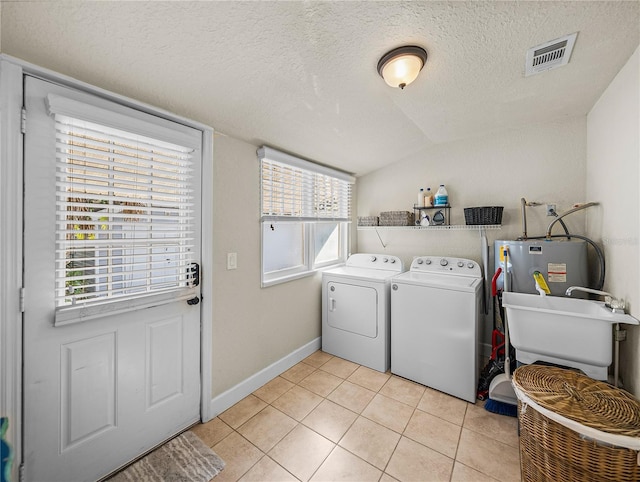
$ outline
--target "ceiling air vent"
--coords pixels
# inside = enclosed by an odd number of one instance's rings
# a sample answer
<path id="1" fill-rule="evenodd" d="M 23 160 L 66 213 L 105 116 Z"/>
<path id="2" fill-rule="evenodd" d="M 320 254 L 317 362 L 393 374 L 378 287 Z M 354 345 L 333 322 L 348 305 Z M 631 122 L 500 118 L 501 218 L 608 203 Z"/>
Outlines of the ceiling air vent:
<path id="1" fill-rule="evenodd" d="M 547 42 L 529 49 L 526 54 L 526 58 L 525 77 L 536 74 L 565 65 L 569 62 L 572 50 L 577 36 L 577 32 L 567 36 Z"/>

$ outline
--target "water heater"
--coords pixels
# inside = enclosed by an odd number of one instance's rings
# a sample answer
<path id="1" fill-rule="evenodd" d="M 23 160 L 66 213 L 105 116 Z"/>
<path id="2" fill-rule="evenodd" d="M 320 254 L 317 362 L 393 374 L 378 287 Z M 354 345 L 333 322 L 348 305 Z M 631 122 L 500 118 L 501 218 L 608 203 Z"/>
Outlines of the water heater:
<path id="1" fill-rule="evenodd" d="M 495 264 L 496 270 L 503 264 L 502 247 L 507 245 L 510 279 L 509 291 L 525 293 L 537 294 L 533 273 L 538 270 L 543 275 L 553 296 L 565 296 L 566 289 L 571 286 L 589 287 L 587 243 L 583 240 L 573 239 L 551 240 L 541 239 L 539 240 L 496 240 L 494 246 Z M 502 276 L 498 286 L 502 287 Z"/>

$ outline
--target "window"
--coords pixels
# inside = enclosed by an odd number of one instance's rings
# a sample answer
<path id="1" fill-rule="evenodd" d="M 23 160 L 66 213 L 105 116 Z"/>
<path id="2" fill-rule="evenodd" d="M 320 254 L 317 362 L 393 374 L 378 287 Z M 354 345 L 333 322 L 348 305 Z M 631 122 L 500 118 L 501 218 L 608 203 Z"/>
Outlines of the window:
<path id="1" fill-rule="evenodd" d="M 262 285 L 267 286 L 308 275 L 318 269 L 342 263 L 346 260 L 348 247 L 348 225 L 351 213 L 351 189 L 354 179 L 348 174 L 289 155 L 267 147 L 258 149 L 258 157 L 261 163 L 262 260 Z"/>
<path id="2" fill-rule="evenodd" d="M 71 116 L 81 103 L 51 95 L 49 99 L 50 111 L 54 114 L 56 134 L 56 215 L 57 219 L 56 272 L 56 305 L 58 310 L 79 305 L 84 307 L 100 303 L 188 291 L 191 286 L 190 270 L 194 257 L 194 238 L 198 236 L 194 206 L 193 148 L 113 127 L 117 122 L 101 123 Z"/>

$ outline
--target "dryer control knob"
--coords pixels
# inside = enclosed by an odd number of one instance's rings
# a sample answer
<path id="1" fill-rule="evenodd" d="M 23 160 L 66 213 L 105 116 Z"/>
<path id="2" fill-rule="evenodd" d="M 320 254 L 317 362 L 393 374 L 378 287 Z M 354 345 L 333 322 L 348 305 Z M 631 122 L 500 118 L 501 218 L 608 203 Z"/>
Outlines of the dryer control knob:
<path id="1" fill-rule="evenodd" d="M 390 261 L 393 265 L 396 261 L 396 260 L 395 258 L 391 258 Z"/>
<path id="2" fill-rule="evenodd" d="M 398 290 L 398 286 L 397 284 L 393 284 L 392 287 L 392 288 L 394 291 Z"/>
<path id="3" fill-rule="evenodd" d="M 417 264 L 423 264 L 423 262 L 424 262 L 422 258 L 420 258 L 417 260 Z"/>
<path id="4" fill-rule="evenodd" d="M 377 260 L 376 256 L 371 256 L 370 259 L 371 262 L 375 262 Z"/>
<path id="5" fill-rule="evenodd" d="M 383 260 L 384 263 L 386 263 L 390 260 L 386 257 L 384 257 Z"/>
<path id="6" fill-rule="evenodd" d="M 469 262 L 467 265 L 467 266 L 469 269 L 473 269 L 474 268 L 474 264 L 473 262 Z"/>
<path id="7" fill-rule="evenodd" d="M 448 260 L 444 258 L 443 257 L 440 261 L 440 265 L 443 266 L 447 266 L 448 264 Z"/>
<path id="8" fill-rule="evenodd" d="M 425 264 L 430 265 L 432 261 L 430 259 L 426 259 L 425 262 Z"/>
<path id="9" fill-rule="evenodd" d="M 461 268 L 464 266 L 464 262 L 462 261 L 458 261 L 457 266 Z"/>

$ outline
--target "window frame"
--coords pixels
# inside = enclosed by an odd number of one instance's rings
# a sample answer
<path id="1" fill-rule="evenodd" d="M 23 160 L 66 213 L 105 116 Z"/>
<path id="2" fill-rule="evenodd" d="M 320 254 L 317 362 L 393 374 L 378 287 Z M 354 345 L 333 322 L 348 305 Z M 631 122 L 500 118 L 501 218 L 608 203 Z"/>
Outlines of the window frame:
<path id="1" fill-rule="evenodd" d="M 260 163 L 261 260 L 261 287 L 267 287 L 309 276 L 319 271 L 344 264 L 348 256 L 350 238 L 351 194 L 355 178 L 349 174 L 324 166 L 263 146 L 257 152 Z M 338 191 L 334 198 L 338 201 L 331 203 L 338 215 L 334 217 L 323 208 L 315 209 L 309 206 L 323 204 L 312 200 L 320 199 L 316 184 L 307 182 L 307 188 L 299 202 L 303 207 L 298 213 L 290 209 L 287 213 L 275 213 L 265 207 L 265 196 L 273 196 L 272 188 L 265 189 L 264 167 L 263 162 L 281 164 L 286 167 L 303 171 L 308 175 L 319 175 L 320 179 L 338 183 Z M 265 271 L 266 254 L 270 247 L 265 233 L 283 223 L 297 223 L 303 228 L 303 252 L 301 264 L 277 270 Z M 335 223 L 338 230 L 337 257 L 321 262 L 316 262 L 317 256 L 316 236 L 318 225 Z"/>

